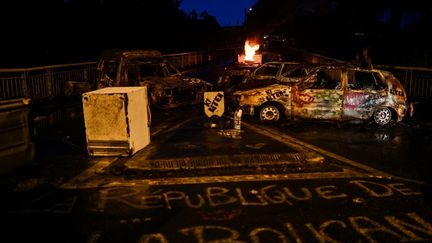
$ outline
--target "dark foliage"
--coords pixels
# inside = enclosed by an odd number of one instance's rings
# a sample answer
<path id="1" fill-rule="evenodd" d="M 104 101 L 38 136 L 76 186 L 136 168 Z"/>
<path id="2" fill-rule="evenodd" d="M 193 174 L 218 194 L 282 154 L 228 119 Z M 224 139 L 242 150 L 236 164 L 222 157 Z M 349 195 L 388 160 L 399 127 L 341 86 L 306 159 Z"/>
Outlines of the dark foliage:
<path id="1" fill-rule="evenodd" d="M 0 2 L 2 30 L 2 67 L 25 67 L 38 65 L 85 61 L 94 61 L 103 49 L 156 49 L 164 53 L 204 50 L 220 47 L 225 43 L 219 39 L 223 38 L 222 30 L 214 17 L 204 12 L 194 16 L 183 12 L 179 8 L 179 0 L 159 0 L 155 1 L 137 0 L 46 0 L 42 1 L 28 0 L 10 0 Z"/>
<path id="2" fill-rule="evenodd" d="M 404 65 L 431 66 L 432 62 L 431 57 L 432 49 L 430 45 L 432 41 L 431 35 L 426 35 L 432 30 L 432 2 L 419 0 L 403 1 L 399 2 L 387 0 L 377 1 L 368 0 L 358 1 L 326 0 L 258 0 L 252 11 L 248 15 L 245 22 L 245 27 L 250 35 L 261 36 L 265 34 L 274 33 L 295 39 L 296 46 L 302 48 L 333 57 L 345 60 L 350 60 L 354 58 L 356 52 L 366 47 L 371 50 L 373 61 L 377 63 Z"/>

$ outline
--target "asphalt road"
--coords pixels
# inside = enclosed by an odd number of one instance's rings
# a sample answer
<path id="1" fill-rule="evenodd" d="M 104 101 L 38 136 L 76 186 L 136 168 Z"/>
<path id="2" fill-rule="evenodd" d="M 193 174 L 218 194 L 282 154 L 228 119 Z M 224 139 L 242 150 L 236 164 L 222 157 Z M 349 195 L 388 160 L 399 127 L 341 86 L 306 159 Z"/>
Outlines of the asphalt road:
<path id="1" fill-rule="evenodd" d="M 374 124 L 336 124 L 303 122 L 298 124 L 281 124 L 277 129 L 280 133 L 285 133 L 321 148 L 349 158 L 356 161 L 374 168 L 384 171 L 393 175 L 431 183 L 430 173 L 432 166 L 430 162 L 432 147 L 432 123 L 424 120 L 413 119 L 387 127 L 381 127 Z"/>
<path id="2" fill-rule="evenodd" d="M 36 127 L 37 158 L 32 166 L 5 176 L 0 179 L 3 197 L 0 204 L 3 227 L 2 239 L 14 242 L 276 242 L 428 242 L 432 241 L 431 187 L 427 184 L 429 167 L 427 159 L 430 151 L 430 127 L 423 120 L 382 129 L 371 125 L 308 123 L 264 125 L 247 118 L 243 119 L 241 137 L 232 137 L 228 132 L 233 123 L 226 117 L 221 122 L 221 127 L 211 128 L 200 107 L 185 107 L 177 110 L 155 112 L 152 128 L 152 143 L 131 158 L 99 157 L 92 158 L 86 155 L 84 129 L 79 105 L 71 105 L 52 116 L 65 118 L 58 122 L 41 122 Z"/>

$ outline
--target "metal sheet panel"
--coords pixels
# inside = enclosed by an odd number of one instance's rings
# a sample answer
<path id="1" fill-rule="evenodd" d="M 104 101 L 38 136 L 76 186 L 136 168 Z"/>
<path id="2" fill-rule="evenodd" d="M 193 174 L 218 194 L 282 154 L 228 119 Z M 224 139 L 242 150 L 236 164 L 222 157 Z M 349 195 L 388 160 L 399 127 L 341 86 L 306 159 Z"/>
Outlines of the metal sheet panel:
<path id="1" fill-rule="evenodd" d="M 99 156 L 130 156 L 146 146 L 150 143 L 149 118 L 149 113 L 147 97 L 147 87 L 110 87 L 82 94 L 83 106 L 87 145 L 87 148 L 90 155 Z"/>

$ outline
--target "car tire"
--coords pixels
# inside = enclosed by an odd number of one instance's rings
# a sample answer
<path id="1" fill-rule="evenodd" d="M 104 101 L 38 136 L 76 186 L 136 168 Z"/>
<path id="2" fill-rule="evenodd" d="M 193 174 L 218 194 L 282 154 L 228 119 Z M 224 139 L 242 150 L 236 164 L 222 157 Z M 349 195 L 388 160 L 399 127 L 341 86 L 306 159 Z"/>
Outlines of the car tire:
<path id="1" fill-rule="evenodd" d="M 393 117 L 392 112 L 389 107 L 382 107 L 375 111 L 373 116 L 374 118 L 375 123 L 382 126 L 388 125 L 392 120 Z"/>
<path id="2" fill-rule="evenodd" d="M 282 109 L 275 105 L 271 104 L 267 104 L 262 106 L 259 112 L 259 119 L 263 122 L 277 122 L 281 120 L 283 115 L 282 114 Z"/>

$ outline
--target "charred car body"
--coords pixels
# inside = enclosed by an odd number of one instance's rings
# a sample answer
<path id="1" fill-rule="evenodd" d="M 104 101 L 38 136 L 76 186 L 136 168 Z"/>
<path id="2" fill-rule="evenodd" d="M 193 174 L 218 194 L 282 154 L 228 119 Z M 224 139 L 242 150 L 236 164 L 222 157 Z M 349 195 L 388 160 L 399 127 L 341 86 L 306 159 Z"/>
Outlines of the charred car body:
<path id="1" fill-rule="evenodd" d="M 389 72 L 381 70 L 374 70 L 364 69 L 348 66 L 323 65 L 316 67 L 313 71 L 296 83 L 289 83 L 275 82 L 269 86 L 235 92 L 234 97 L 246 114 L 253 114 L 257 113 L 261 121 L 277 121 L 283 118 L 290 119 L 314 119 L 344 121 L 343 120 L 372 120 L 381 125 L 385 125 L 393 121 L 401 121 L 407 110 L 407 103 L 406 92 L 398 80 Z"/>
<path id="2" fill-rule="evenodd" d="M 244 65 L 240 66 L 233 67 L 226 70 L 226 74 L 224 78 L 222 83 L 227 83 L 231 77 L 237 77 L 237 83 L 240 77 L 243 83 L 249 80 L 262 80 L 275 79 L 281 82 L 295 82 L 309 73 L 309 69 L 314 65 L 310 64 L 291 61 L 271 61 L 263 64 L 257 67 Z"/>
<path id="3" fill-rule="evenodd" d="M 96 88 L 100 88 L 114 86 L 147 86 L 149 91 L 149 101 L 152 106 L 160 108 L 172 108 L 189 104 L 195 104 L 202 102 L 204 92 L 211 89 L 212 85 L 200 79 L 185 77 L 173 66 L 164 59 L 159 51 L 149 50 L 136 50 L 132 51 L 105 51 L 100 57 L 97 68 L 98 75 Z"/>
<path id="4" fill-rule="evenodd" d="M 296 82 L 307 75 L 315 65 L 303 63 L 297 62 L 269 62 L 262 65 L 255 70 L 248 76 L 246 78 L 245 82 L 253 82 L 256 80 L 266 80 L 273 79 L 283 83 Z"/>
<path id="5" fill-rule="evenodd" d="M 239 86 L 251 72 L 253 72 L 256 68 L 255 66 L 247 65 L 235 65 L 237 66 L 228 67 L 224 68 L 224 69 L 218 79 L 218 88 L 226 91 L 235 87 Z"/>
<path id="6" fill-rule="evenodd" d="M 220 79 L 219 82 L 225 85 L 219 85 L 223 90 L 229 94 L 237 90 L 244 90 L 266 86 L 270 83 L 278 82 L 279 83 L 293 83 L 298 81 L 312 71 L 314 65 L 310 64 L 295 62 L 282 62 L 280 61 L 276 62 L 268 62 L 254 69 L 231 69 L 225 77 L 225 79 Z"/>

